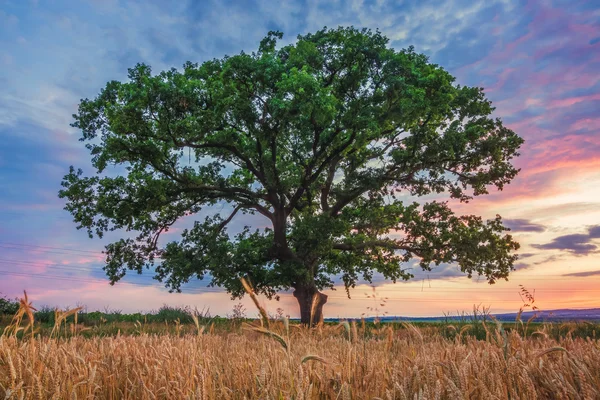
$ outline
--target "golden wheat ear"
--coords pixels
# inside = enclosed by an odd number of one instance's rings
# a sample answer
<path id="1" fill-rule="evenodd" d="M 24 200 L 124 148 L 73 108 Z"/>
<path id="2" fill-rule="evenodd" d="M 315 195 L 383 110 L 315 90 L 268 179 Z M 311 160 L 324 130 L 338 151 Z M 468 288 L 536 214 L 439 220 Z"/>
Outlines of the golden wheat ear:
<path id="1" fill-rule="evenodd" d="M 200 326 L 197 312 L 191 312 L 190 314 L 196 328 L 197 334 L 199 337 L 204 332 L 205 328 L 205 326 Z"/>
<path id="2" fill-rule="evenodd" d="M 249 282 L 243 277 L 240 279 L 243 286 L 246 292 L 251 298 L 255 305 L 258 309 L 261 316 L 262 320 L 267 328 L 269 328 L 269 322 L 268 315 L 265 309 L 261 306 L 257 297 L 254 290 Z"/>
<path id="3" fill-rule="evenodd" d="M 316 361 L 320 362 L 324 364 L 328 364 L 328 361 L 321 357 L 316 355 L 305 355 L 301 360 L 301 364 L 303 364 L 308 361 Z"/>
<path id="4" fill-rule="evenodd" d="M 315 293 L 312 298 L 311 308 L 310 312 L 310 316 L 309 327 L 312 327 L 315 313 L 320 300 L 320 297 L 318 293 Z"/>
<path id="5" fill-rule="evenodd" d="M 558 351 L 563 352 L 564 352 L 570 355 L 570 352 L 566 349 L 563 347 L 559 346 L 555 346 L 550 348 L 549 348 L 539 352 L 534 355 L 534 357 L 540 357 L 547 354 Z"/>
<path id="6" fill-rule="evenodd" d="M 28 319 L 28 325 L 25 329 L 25 331 L 29 328 L 31 331 L 31 335 L 33 339 L 34 329 L 34 315 L 33 311 L 38 311 L 32 306 L 32 302 L 29 301 L 26 291 L 24 289 L 24 298 L 20 300 L 22 304 Z"/>
<path id="7" fill-rule="evenodd" d="M 258 327 L 245 323 L 243 329 L 245 329 L 259 333 L 263 335 L 269 336 L 273 338 L 278 342 L 279 342 L 282 347 L 286 353 L 289 352 L 289 345 L 287 341 L 280 335 L 276 333 L 266 329 L 262 327 Z"/>
<path id="8" fill-rule="evenodd" d="M 3 331 L 3 335 L 10 336 L 16 336 L 18 332 L 23 331 L 23 335 L 29 329 L 31 330 L 31 334 L 33 339 L 34 329 L 34 315 L 32 311 L 37 311 L 32 305 L 28 298 L 26 291 L 24 291 L 24 295 L 19 301 L 19 307 L 17 311 L 11 320 L 11 322 Z M 26 327 L 21 327 L 22 321 L 25 316 L 27 317 L 28 323 Z"/>

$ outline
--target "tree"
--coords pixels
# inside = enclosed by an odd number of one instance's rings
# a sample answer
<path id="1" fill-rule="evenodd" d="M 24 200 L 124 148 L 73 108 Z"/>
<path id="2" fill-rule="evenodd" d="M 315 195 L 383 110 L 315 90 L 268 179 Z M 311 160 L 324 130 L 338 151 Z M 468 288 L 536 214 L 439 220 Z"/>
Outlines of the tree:
<path id="1" fill-rule="evenodd" d="M 94 100 L 82 100 L 72 126 L 80 128 L 98 174 L 88 177 L 71 167 L 60 193 L 79 228 L 86 228 L 90 237 L 114 230 L 136 231 L 138 237 L 122 239 L 107 246 L 105 271 L 113 284 L 129 270 L 140 272 L 153 265 L 157 279 L 176 292 L 191 279 L 211 276 L 210 285 L 226 288 L 234 297 L 244 295 L 239 277 L 248 277 L 257 291 L 271 298 L 279 291 L 291 289 L 299 302 L 302 322 L 308 323 L 313 296 L 319 301 L 313 318 L 318 321 L 328 297 L 319 291 L 334 285 L 334 276 L 341 277 L 347 290 L 361 278 L 370 281 L 376 271 L 391 281 L 413 277 L 403 266 L 415 257 L 425 270 L 441 263 L 457 263 L 468 276 L 484 275 L 490 283 L 507 277 L 517 256 L 510 253 L 518 248 L 499 218 L 485 222 L 479 216 L 455 216 L 448 203 L 431 199 L 442 194 L 464 202 L 495 187 L 501 190 L 519 172 L 510 163 L 524 140 L 490 116 L 493 110 L 481 88 L 453 85 L 453 76 L 410 48 L 398 51 L 387 47 L 388 39 L 377 32 L 352 28 L 325 29 L 299 37 L 295 43 L 276 49 L 281 33 L 272 31 L 261 41 L 258 51 L 194 64 L 187 62 L 182 71 L 172 69 L 153 76 L 148 65 L 140 64 L 129 70 L 129 82 L 110 81 Z M 231 213 L 211 215 L 183 232 L 181 239 L 159 247 L 159 239 L 176 221 L 218 203 L 230 205 Z M 270 227 L 227 234 L 227 226 L 240 215 L 256 213 L 263 215 Z M 112 177 L 105 171 L 109 165 L 125 166 L 127 171 Z M 408 198 L 430 195 L 430 201 L 419 204 Z"/>

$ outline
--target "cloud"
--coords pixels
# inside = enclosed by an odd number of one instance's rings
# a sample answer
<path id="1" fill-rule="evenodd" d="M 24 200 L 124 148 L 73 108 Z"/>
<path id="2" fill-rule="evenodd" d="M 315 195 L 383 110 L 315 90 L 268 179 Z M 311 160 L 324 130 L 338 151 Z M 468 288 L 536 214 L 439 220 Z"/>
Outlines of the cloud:
<path id="1" fill-rule="evenodd" d="M 597 246 L 589 243 L 589 236 L 584 234 L 572 234 L 570 235 L 566 235 L 555 238 L 552 242 L 545 244 L 534 244 L 533 247 L 540 249 L 551 249 L 566 250 L 576 254 L 587 254 L 597 249 Z"/>
<path id="2" fill-rule="evenodd" d="M 598 246 L 591 241 L 600 238 L 600 224 L 589 228 L 587 234 L 573 234 L 565 235 L 554 238 L 551 242 L 544 244 L 532 244 L 532 247 L 545 250 L 562 250 L 567 251 L 575 255 L 587 255 L 595 252 L 598 250 Z"/>
<path id="3" fill-rule="evenodd" d="M 546 227 L 543 225 L 534 223 L 526 219 L 504 219 L 503 221 L 505 226 L 516 232 L 542 232 L 546 230 Z"/>
<path id="4" fill-rule="evenodd" d="M 595 226 L 589 229 L 588 234 L 590 238 L 594 238 L 595 239 L 600 238 L 600 225 L 596 226 Z"/>
<path id="5" fill-rule="evenodd" d="M 415 276 L 408 282 L 414 282 L 442 280 L 446 280 L 459 277 L 466 278 L 467 274 L 461 271 L 459 266 L 455 264 L 447 264 L 443 263 L 438 266 L 432 265 L 432 271 L 423 270 L 419 265 L 417 260 L 412 260 L 406 264 L 404 264 L 400 267 Z M 391 283 L 391 281 L 386 279 L 383 274 L 377 273 L 373 274 L 372 284 L 376 286 Z M 340 277 L 334 280 L 336 285 L 341 285 L 342 281 Z M 360 278 L 357 284 L 362 284 L 369 283 Z"/>
<path id="6" fill-rule="evenodd" d="M 538 255 L 535 253 L 519 253 L 521 254 L 517 254 L 519 255 L 519 259 L 529 258 Z"/>
<path id="7" fill-rule="evenodd" d="M 600 275 L 600 270 L 594 270 L 590 271 L 586 271 L 573 273 L 564 274 L 561 276 L 568 277 L 585 277 L 596 276 Z"/>
<path id="8" fill-rule="evenodd" d="M 550 263 L 552 263 L 563 258 L 564 258 L 563 255 L 554 254 L 554 255 L 549 256 L 539 261 L 532 263 L 534 265 L 544 265 Z"/>
<path id="9" fill-rule="evenodd" d="M 461 277 L 466 278 L 467 274 L 461 271 L 459 266 L 456 264 L 441 264 L 438 266 L 432 265 L 432 270 L 430 271 L 422 270 L 417 264 L 414 269 L 410 271 L 414 276 L 413 280 L 444 280 L 448 279 Z"/>
<path id="10" fill-rule="evenodd" d="M 542 207 L 527 211 L 528 215 L 534 218 L 544 218 L 550 216 L 559 215 L 564 217 L 567 216 L 577 215 L 600 211 L 600 202 L 570 202 L 546 207 Z"/>
<path id="11" fill-rule="evenodd" d="M 532 268 L 533 266 L 532 264 L 524 263 L 518 263 L 514 265 L 515 272 L 516 271 L 521 271 L 523 270 Z"/>

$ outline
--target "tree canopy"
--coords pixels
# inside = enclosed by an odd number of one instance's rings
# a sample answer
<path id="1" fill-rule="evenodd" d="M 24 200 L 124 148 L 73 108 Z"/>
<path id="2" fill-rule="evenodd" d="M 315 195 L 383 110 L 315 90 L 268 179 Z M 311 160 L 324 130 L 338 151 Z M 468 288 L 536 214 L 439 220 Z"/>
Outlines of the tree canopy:
<path id="1" fill-rule="evenodd" d="M 452 75 L 413 49 L 394 50 L 382 33 L 352 28 L 325 29 L 298 37 L 295 43 L 277 48 L 280 32 L 270 32 L 253 54 L 242 53 L 153 74 L 150 67 L 141 63 L 130 69 L 128 82 L 110 81 L 95 99 L 81 101 L 73 126 L 81 130 L 97 174 L 88 177 L 71 167 L 60 192 L 76 222 L 93 237 L 115 230 L 136 232 L 106 246 L 106 272 L 113 284 L 130 270 L 139 271 L 154 265 L 157 279 L 174 291 L 190 280 L 210 276 L 209 284 L 226 288 L 234 297 L 244 295 L 239 277 L 248 276 L 256 291 L 271 297 L 281 290 L 295 289 L 305 323 L 309 300 L 320 290 L 334 286 L 334 277 L 341 277 L 347 289 L 362 279 L 370 281 L 376 272 L 393 281 L 412 278 L 405 264 L 415 258 L 424 270 L 443 263 L 456 263 L 467 276 L 482 275 L 491 283 L 508 276 L 519 248 L 498 217 L 488 222 L 474 215 L 457 216 L 446 201 L 430 200 L 443 196 L 465 202 L 494 188 L 503 189 L 519 172 L 511 163 L 523 140 L 491 115 L 494 109 L 481 88 L 455 85 Z M 162 245 L 158 238 L 179 220 L 218 203 L 228 204 L 231 212 L 198 220 L 175 241 Z M 248 226 L 234 235 L 228 233 L 228 224 L 244 215 L 260 213 L 270 226 L 258 230 Z M 107 166 L 123 165 L 120 175 L 107 173 Z M 320 294 L 319 315 L 326 296 Z M 415 202 L 425 195 L 429 201 Z"/>

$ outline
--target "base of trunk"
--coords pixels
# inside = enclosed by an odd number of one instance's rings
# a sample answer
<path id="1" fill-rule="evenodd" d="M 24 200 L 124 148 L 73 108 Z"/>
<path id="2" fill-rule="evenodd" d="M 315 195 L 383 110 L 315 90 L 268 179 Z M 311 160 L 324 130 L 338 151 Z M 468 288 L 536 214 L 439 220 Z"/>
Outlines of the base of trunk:
<path id="1" fill-rule="evenodd" d="M 299 287 L 294 290 L 293 294 L 298 301 L 300 307 L 301 323 L 305 325 L 312 326 L 323 320 L 323 314 L 322 312 L 323 306 L 327 301 L 328 296 L 320 292 L 314 287 Z M 315 296 L 316 294 L 316 298 L 314 301 Z"/>

